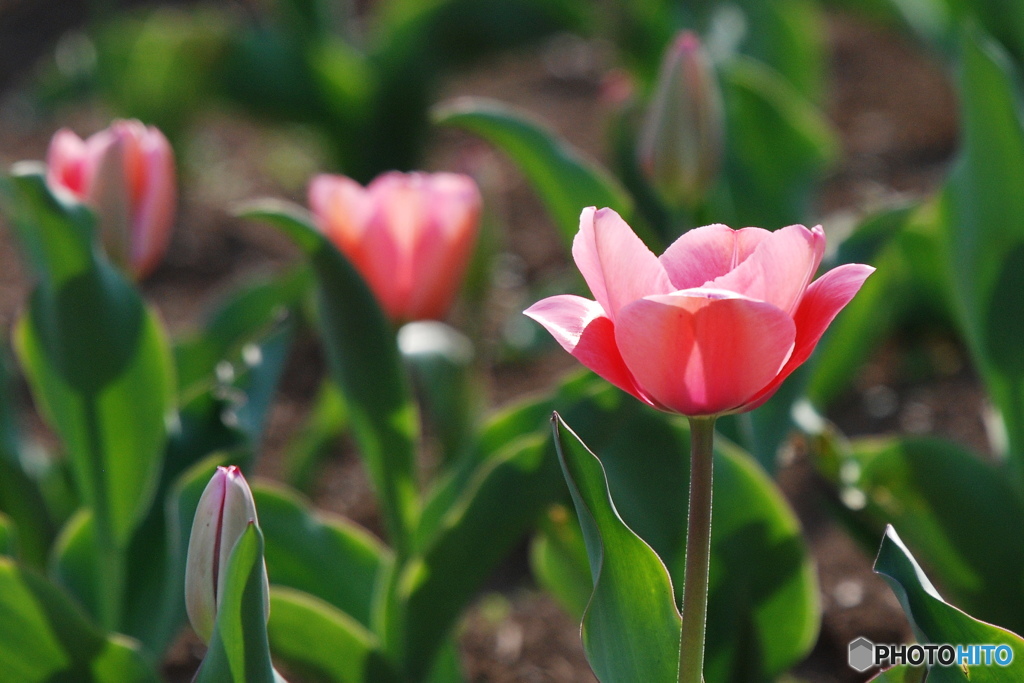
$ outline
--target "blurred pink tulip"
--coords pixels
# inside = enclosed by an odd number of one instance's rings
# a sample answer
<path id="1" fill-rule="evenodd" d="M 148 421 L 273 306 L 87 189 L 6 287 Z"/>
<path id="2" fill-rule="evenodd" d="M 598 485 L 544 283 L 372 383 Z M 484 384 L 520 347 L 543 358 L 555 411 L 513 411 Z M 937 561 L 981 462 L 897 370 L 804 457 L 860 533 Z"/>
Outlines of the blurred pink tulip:
<path id="1" fill-rule="evenodd" d="M 714 67 L 695 32 L 685 31 L 679 34 L 666 53 L 661 67 L 655 92 L 647 111 L 637 150 L 640 168 L 665 202 L 675 206 L 693 206 L 702 202 L 716 181 L 721 162 L 724 133 L 724 117 L 722 99 Z"/>
<path id="2" fill-rule="evenodd" d="M 535 304 L 524 313 L 542 324 L 569 353 L 605 379 L 655 408 L 689 416 L 707 416 L 749 411 L 772 396 L 784 379 L 809 357 L 828 325 L 853 297 L 874 268 L 856 263 L 839 266 L 812 283 L 826 243 L 822 229 L 794 225 L 772 232 L 758 228 L 733 230 L 723 225 L 709 225 L 689 231 L 673 243 L 660 257 L 655 256 L 613 210 L 586 208 L 573 247 L 573 257 L 597 301 L 571 295 L 552 296 Z"/>
<path id="3" fill-rule="evenodd" d="M 170 238 L 177 198 L 177 192 L 173 152 L 164 135 L 154 127 L 147 127 L 137 120 L 120 120 L 84 141 L 70 130 L 61 129 L 53 137 L 47 154 L 48 178 L 51 186 L 65 189 L 90 206 L 97 214 L 99 231 L 108 253 L 115 262 L 131 271 L 136 279 L 141 279 L 154 270 L 166 251 Z"/>
<path id="4" fill-rule="evenodd" d="M 185 598 L 187 614 L 195 632 L 204 642 L 209 643 L 224 587 L 225 575 L 232 552 L 238 540 L 249 525 L 258 523 L 254 499 L 241 471 L 236 466 L 218 467 L 199 500 L 189 540 L 186 564 Z M 264 566 L 263 575 L 264 606 L 269 616 L 269 587 Z"/>
<path id="5" fill-rule="evenodd" d="M 473 180 L 466 175 L 447 173 L 411 173 L 389 172 L 377 177 L 365 188 L 345 176 L 324 174 L 314 177 L 309 188 L 309 202 L 318 226 L 358 269 L 391 319 L 397 322 L 443 318 L 451 306 L 472 251 L 478 227 L 481 201 L 479 190 Z"/>

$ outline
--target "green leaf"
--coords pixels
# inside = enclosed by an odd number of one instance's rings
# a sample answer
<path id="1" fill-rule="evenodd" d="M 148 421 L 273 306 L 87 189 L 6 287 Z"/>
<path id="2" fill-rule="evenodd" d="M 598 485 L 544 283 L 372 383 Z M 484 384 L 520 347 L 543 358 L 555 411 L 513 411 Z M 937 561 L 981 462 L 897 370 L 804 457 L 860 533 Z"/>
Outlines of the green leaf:
<path id="1" fill-rule="evenodd" d="M 577 518 L 562 504 L 551 507 L 541 524 L 541 529 L 534 538 L 530 550 L 531 571 L 540 584 L 554 596 L 568 613 L 578 619 L 582 619 L 592 592 L 585 542 Z"/>
<path id="2" fill-rule="evenodd" d="M 150 505 L 166 434 L 165 421 L 172 408 L 173 376 L 167 342 L 156 316 L 147 309 L 133 287 L 92 248 L 92 216 L 86 209 L 51 195 L 39 167 L 23 167 L 2 183 L 2 198 L 40 280 L 26 312 L 15 330 L 16 349 L 42 413 L 61 438 L 71 460 L 77 484 L 87 506 L 94 510 L 99 530 L 123 548 Z"/>
<path id="3" fill-rule="evenodd" d="M 333 606 L 366 628 L 370 627 L 377 581 L 391 564 L 391 553 L 369 533 L 344 519 L 315 512 L 287 489 L 263 481 L 252 487 L 265 539 L 268 570 L 271 583 L 303 591 Z"/>
<path id="4" fill-rule="evenodd" d="M 159 679 L 140 653 L 136 643 L 122 636 L 105 636 L 86 620 L 70 600 L 51 584 L 30 571 L 20 567 L 7 558 L 0 558 L 0 669 L 7 680 L 31 683 L 68 680 L 96 683 L 156 683 Z"/>
<path id="5" fill-rule="evenodd" d="M 1012 313 L 1024 307 L 1024 199 L 1015 180 L 1024 173 L 1024 129 L 1021 124 L 1015 80 L 1003 51 L 989 38 L 976 29 L 964 31 L 958 80 L 963 134 L 958 157 L 942 197 L 943 262 L 948 285 L 970 349 L 994 403 L 1003 414 L 1009 437 L 1013 471 L 1019 489 L 1024 492 L 1024 355 L 1020 339 L 1024 338 L 1024 319 Z"/>
<path id="6" fill-rule="evenodd" d="M 437 106 L 433 113 L 436 124 L 457 127 L 480 136 L 503 151 L 521 171 L 541 198 L 552 217 L 565 244 L 569 247 L 578 230 L 581 209 L 588 206 L 609 207 L 617 211 L 628 221 L 632 212 L 632 202 L 629 196 L 608 171 L 525 114 L 497 101 L 481 98 L 465 98 Z"/>
<path id="7" fill-rule="evenodd" d="M 311 274 L 307 268 L 296 268 L 276 277 L 259 280 L 232 292 L 217 308 L 204 325 L 202 331 L 176 344 L 174 349 L 179 381 L 179 393 L 184 396 L 194 395 L 197 385 L 212 382 L 220 361 L 240 355 L 245 346 L 262 337 L 302 304 L 312 286 Z"/>
<path id="8" fill-rule="evenodd" d="M 838 157 L 838 144 L 836 136 L 823 114 L 772 69 L 750 58 L 737 57 L 723 66 L 722 85 L 729 133 L 725 167 L 729 206 L 713 198 L 712 207 L 718 217 L 727 217 L 731 225 L 753 225 L 775 228 L 801 221 L 806 214 L 813 186 L 822 171 Z"/>
<path id="9" fill-rule="evenodd" d="M 15 557 L 17 554 L 17 549 L 18 543 L 17 530 L 11 519 L 2 513 L 0 513 L 0 556 Z"/>
<path id="10" fill-rule="evenodd" d="M 933 571 L 958 604 L 979 617 L 1017 631 L 1024 630 L 1024 546 L 1005 542 L 1024 528 L 1024 505 L 1002 471 L 953 443 L 931 438 L 865 439 L 853 442 L 837 463 L 841 499 L 854 508 L 846 512 L 869 523 L 876 534 L 888 523 L 902 528 L 908 544 Z"/>
<path id="11" fill-rule="evenodd" d="M 773 483 L 748 456 L 719 436 L 716 446 L 711 568 L 705 675 L 708 680 L 761 681 L 781 673 L 802 659 L 814 644 L 819 621 L 818 590 L 815 572 L 794 515 Z M 605 386 L 603 401 L 596 397 L 571 416 L 578 433 L 600 456 L 615 507 L 625 524 L 651 546 L 668 568 L 677 588 L 681 588 L 686 534 L 689 436 L 685 421 L 657 413 L 615 389 Z"/>
<path id="12" fill-rule="evenodd" d="M 415 450 L 418 433 L 418 418 L 408 381 L 401 364 L 394 333 L 368 286 L 347 259 L 314 227 L 310 216 L 298 207 L 278 202 L 264 202 L 249 205 L 240 212 L 244 217 L 269 222 L 291 238 L 311 260 L 317 281 L 322 333 L 334 378 L 344 393 L 356 439 L 379 498 L 382 512 L 393 544 L 401 555 L 407 549 L 409 537 L 419 510 L 415 468 Z"/>
<path id="13" fill-rule="evenodd" d="M 450 503 L 432 526 L 432 533 L 419 540 L 417 551 L 395 569 L 389 583 L 385 619 L 386 647 L 407 678 L 418 681 L 427 675 L 457 618 L 496 566 L 531 527 L 541 512 L 554 498 L 558 489 L 557 469 L 550 450 L 539 436 L 527 436 L 509 444 L 474 471 L 473 476 L 457 489 Z"/>
<path id="14" fill-rule="evenodd" d="M 321 383 L 308 416 L 302 426 L 290 440 L 284 450 L 286 463 L 286 479 L 292 487 L 311 495 L 314 484 L 319 476 L 321 462 L 331 451 L 332 447 L 346 430 L 348 423 L 347 411 L 344 399 L 340 391 L 330 377 L 325 377 Z"/>
<path id="15" fill-rule="evenodd" d="M 928 677 L 929 683 L 964 682 L 976 683 L 999 682 L 1019 678 L 1024 670 L 1024 638 L 997 626 L 977 620 L 943 600 L 891 525 L 886 529 L 874 568 L 887 582 L 899 600 L 910 621 L 919 642 L 961 645 L 988 644 L 1009 646 L 1013 651 L 1013 662 L 1009 667 L 993 666 L 963 666 L 966 671 L 957 666 L 932 668 Z"/>
<path id="16" fill-rule="evenodd" d="M 18 536 L 18 558 L 37 569 L 43 566 L 49 546 L 55 534 L 54 524 L 36 478 L 30 475 L 24 463 L 25 457 L 16 425 L 17 418 L 8 375 L 6 354 L 0 351 L 0 511 L 7 514 L 11 533 Z"/>
<path id="17" fill-rule="evenodd" d="M 271 616 L 268 626 L 269 641 L 273 653 L 288 663 L 289 668 L 301 674 L 304 680 L 328 683 L 385 683 L 399 680 L 383 656 L 377 637 L 362 624 L 332 605 L 300 591 L 275 585 L 271 591 Z"/>
<path id="18" fill-rule="evenodd" d="M 559 458 L 579 516 L 593 575 L 594 591 L 583 620 L 583 639 L 589 662 L 598 678 L 606 683 L 642 681 L 665 683 L 676 680 L 678 672 L 679 637 L 681 622 L 676 606 L 668 570 L 654 551 L 623 522 L 612 502 L 604 469 L 598 460 L 556 414 L 552 421 Z"/>
<path id="19" fill-rule="evenodd" d="M 263 573 L 263 537 L 256 523 L 250 523 L 236 543 L 229 560 L 224 588 L 218 597 L 217 616 L 208 652 L 195 678 L 195 683 L 275 683 L 275 673 L 271 663 L 265 616 Z"/>

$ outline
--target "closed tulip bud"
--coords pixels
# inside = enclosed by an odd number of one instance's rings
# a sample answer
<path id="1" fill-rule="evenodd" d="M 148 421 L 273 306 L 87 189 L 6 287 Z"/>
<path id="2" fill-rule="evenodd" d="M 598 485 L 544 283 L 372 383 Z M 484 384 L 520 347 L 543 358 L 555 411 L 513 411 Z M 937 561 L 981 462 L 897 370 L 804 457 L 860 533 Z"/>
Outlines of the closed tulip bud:
<path id="1" fill-rule="evenodd" d="M 187 614 L 195 632 L 207 644 L 212 634 L 230 557 L 235 545 L 249 524 L 258 524 L 253 496 L 238 467 L 218 467 L 199 500 L 190 536 L 186 565 L 185 597 Z M 269 617 L 269 587 L 264 566 L 263 575 L 264 604 Z"/>
<path id="2" fill-rule="evenodd" d="M 468 176 L 450 173 L 390 172 L 377 177 L 365 188 L 345 176 L 324 174 L 314 177 L 309 188 L 309 203 L 318 227 L 357 268 L 390 318 L 396 323 L 444 317 L 452 304 L 473 249 L 478 229 L 481 197 L 475 182 Z"/>
<path id="3" fill-rule="evenodd" d="M 169 243 L 177 199 L 177 191 L 173 153 L 167 140 L 159 130 L 135 120 L 122 120 L 84 140 L 65 128 L 59 131 L 52 138 L 47 157 L 50 186 L 71 192 L 77 199 L 89 205 L 97 215 L 101 238 L 111 259 L 140 280 L 151 272 L 162 258 Z"/>
<path id="4" fill-rule="evenodd" d="M 714 68 L 695 33 L 682 32 L 665 55 L 659 74 L 654 96 L 648 108 L 641 133 L 638 155 L 641 169 L 665 202 L 673 206 L 694 207 L 702 201 L 717 178 L 722 152 L 724 123 L 721 96 Z"/>

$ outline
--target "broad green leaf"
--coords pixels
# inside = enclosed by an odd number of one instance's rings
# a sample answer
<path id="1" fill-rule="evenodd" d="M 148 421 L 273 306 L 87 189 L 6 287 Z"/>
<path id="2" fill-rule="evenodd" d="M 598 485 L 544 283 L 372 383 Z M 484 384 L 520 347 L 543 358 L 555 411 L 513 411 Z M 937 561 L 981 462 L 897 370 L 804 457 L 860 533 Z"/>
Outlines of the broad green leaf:
<path id="1" fill-rule="evenodd" d="M 583 619 L 583 639 L 589 662 L 598 678 L 606 683 L 642 681 L 668 683 L 677 679 L 681 620 L 676 605 L 668 570 L 650 546 L 632 531 L 620 517 L 611 498 L 602 464 L 557 416 L 552 421 L 559 458 L 580 519 L 593 578 L 594 591 Z"/>
<path id="2" fill-rule="evenodd" d="M 825 42 L 826 30 L 824 14 L 819 4 L 808 0 L 755 0 L 742 3 L 747 12 L 750 25 L 759 26 L 759 31 L 749 31 L 744 51 L 771 66 L 783 76 L 807 101 L 820 104 L 823 98 L 827 59 Z"/>
<path id="3" fill-rule="evenodd" d="M 18 406 L 12 393 L 10 367 L 5 347 L 0 349 L 0 511 L 8 515 L 11 531 L 18 536 L 18 558 L 24 563 L 39 568 L 44 565 L 47 551 L 55 533 L 54 525 L 36 477 L 31 476 L 25 463 L 25 456 L 18 428 Z"/>
<path id="4" fill-rule="evenodd" d="M 401 555 L 406 550 L 419 505 L 415 468 L 415 450 L 418 431 L 418 417 L 407 378 L 401 365 L 394 332 L 367 285 L 349 261 L 313 226 L 311 217 L 298 207 L 278 202 L 250 204 L 240 212 L 247 218 L 269 222 L 291 238 L 311 261 L 317 282 L 322 334 L 334 377 L 345 395 L 355 436 L 377 494 L 392 543 Z"/>
<path id="5" fill-rule="evenodd" d="M 258 526 L 251 522 L 235 544 L 226 569 L 227 576 L 222 593 L 218 597 L 217 616 L 208 652 L 196 675 L 195 683 L 275 683 L 275 673 L 271 663 L 265 616 L 263 577 L 263 540 Z"/>
<path id="6" fill-rule="evenodd" d="M 543 201 L 554 221 L 565 244 L 570 247 L 578 229 L 581 209 L 588 206 L 611 207 L 629 221 L 633 201 L 608 171 L 559 138 L 552 132 L 523 113 L 497 101 L 481 98 L 465 98 L 436 107 L 433 120 L 441 125 L 458 127 L 480 136 L 503 151 L 517 166 Z"/>
<path id="7" fill-rule="evenodd" d="M 942 196 L 940 224 L 943 230 L 943 260 L 948 285 L 970 349 L 994 403 L 1002 413 L 1008 432 L 1018 489 L 1024 491 L 1024 357 L 1021 341 L 1024 337 L 1024 318 L 1012 313 L 1024 307 L 1024 197 L 1016 180 L 1024 174 L 1024 129 L 1021 124 L 1016 79 L 1001 48 L 977 29 L 963 31 L 958 82 L 963 133 L 958 156 Z"/>
<path id="8" fill-rule="evenodd" d="M 399 680 L 382 654 L 377 637 L 362 624 L 334 606 L 306 593 L 286 587 L 274 586 L 271 590 L 271 616 L 268 626 L 269 641 L 273 653 L 287 663 L 291 669 L 302 675 L 304 681 L 315 681 L 325 683 L 385 683 Z"/>
<path id="9" fill-rule="evenodd" d="M 902 528 L 908 544 L 932 570 L 957 603 L 973 615 L 1014 630 L 1024 630 L 1024 545 L 1005 542 L 1024 528 L 1024 506 L 1003 471 L 953 443 L 931 438 L 865 439 L 853 442 L 837 463 L 841 499 L 854 508 L 849 513 L 868 522 L 876 534 L 888 523 Z"/>
<path id="10" fill-rule="evenodd" d="M 827 331 L 810 362 L 806 380 L 808 394 L 815 405 L 821 409 L 842 392 L 854 376 L 855 371 L 892 328 L 912 297 L 912 284 L 903 235 L 912 208 L 900 207 L 875 214 L 859 224 L 850 237 L 840 243 L 834 266 L 843 263 L 867 263 L 875 266 L 876 270 Z"/>
<path id="11" fill-rule="evenodd" d="M 63 680 L 87 683 L 156 683 L 159 679 L 140 653 L 136 643 L 121 636 L 105 636 L 83 617 L 79 609 L 57 588 L 32 572 L 16 565 L 8 558 L 0 558 L 0 670 L 6 680 L 28 683 L 44 683 Z"/>
<path id="12" fill-rule="evenodd" d="M 76 482 L 87 506 L 94 510 L 98 530 L 123 548 L 151 502 L 166 434 L 165 421 L 172 407 L 173 377 L 167 340 L 155 315 L 147 309 L 137 292 L 92 246 L 92 216 L 85 208 L 50 193 L 41 169 L 31 166 L 22 168 L 2 184 L 4 204 L 32 262 L 39 282 L 15 333 L 17 351 L 41 411 L 62 440 L 73 465 Z"/>
<path id="13" fill-rule="evenodd" d="M 531 571 L 540 584 L 550 592 L 573 617 L 582 619 L 592 592 L 585 542 L 577 518 L 563 505 L 556 505 L 550 509 L 531 545 L 530 552 Z"/>
<path id="14" fill-rule="evenodd" d="M 555 462 L 544 440 L 537 435 L 518 439 L 484 462 L 457 492 L 426 538 L 418 540 L 424 544 L 396 569 L 389 581 L 384 623 L 386 647 L 405 675 L 412 680 L 420 680 L 427 675 L 457 618 L 472 599 L 491 572 L 531 527 L 542 511 L 556 497 L 559 484 Z"/>
<path id="15" fill-rule="evenodd" d="M 932 667 L 927 678 L 929 683 L 966 682 L 974 683 L 1003 682 L 1020 678 L 1024 673 L 1024 639 L 1008 630 L 977 620 L 943 600 L 892 527 L 888 525 L 873 569 L 887 581 L 910 620 L 918 642 L 960 645 L 988 644 L 1009 646 L 1013 652 L 1013 662 L 1008 666 L 970 666 Z"/>
<path id="16" fill-rule="evenodd" d="M 188 397 L 194 393 L 196 385 L 213 381 L 218 364 L 225 359 L 238 356 L 246 345 L 266 335 L 267 331 L 279 324 L 285 316 L 294 315 L 294 310 L 302 303 L 312 286 L 310 272 L 305 268 L 298 268 L 272 278 L 257 281 L 231 293 L 211 315 L 200 332 L 176 344 L 174 350 L 179 382 L 179 393 Z"/>
<path id="17" fill-rule="evenodd" d="M 311 410 L 302 426 L 290 440 L 284 450 L 286 463 L 286 479 L 291 486 L 307 494 L 311 493 L 316 480 L 319 475 L 321 461 L 331 452 L 331 448 L 345 431 L 348 425 L 348 416 L 344 399 L 335 382 L 329 377 L 325 377 L 321 382 Z"/>
<path id="18" fill-rule="evenodd" d="M 100 613 L 100 604 L 101 596 L 97 592 L 97 586 L 100 580 L 98 573 L 97 548 L 93 516 L 88 509 L 81 509 L 71 517 L 55 541 L 49 562 L 49 573 L 54 582 L 74 597 L 87 614 L 96 615 Z"/>
<path id="19" fill-rule="evenodd" d="M 746 454 L 719 436 L 716 456 L 706 674 L 708 680 L 764 680 L 785 671 L 805 656 L 814 643 L 819 622 L 817 582 L 813 564 L 800 535 L 798 522 L 779 491 Z M 586 408 L 592 413 L 584 423 L 577 420 L 587 413 L 577 410 L 571 424 L 602 461 L 615 509 L 628 526 L 650 545 L 667 566 L 677 588 L 681 588 L 686 533 L 689 437 L 685 421 L 652 411 L 621 392 L 606 386 L 604 401 L 593 400 Z M 571 602 L 572 596 L 563 594 L 562 601 Z"/>
<path id="20" fill-rule="evenodd" d="M 724 173 L 730 206 L 712 198 L 713 209 L 731 225 L 755 225 L 772 229 L 801 221 L 806 214 L 813 186 L 820 175 L 838 156 L 838 141 L 824 115 L 772 69 L 750 58 L 738 57 L 722 66 L 722 83 L 727 122 L 728 140 Z"/>
<path id="21" fill-rule="evenodd" d="M 0 513 L 0 556 L 16 557 L 18 545 L 17 529 L 10 518 L 2 513 Z"/>
<path id="22" fill-rule="evenodd" d="M 303 591 L 333 606 L 366 628 L 371 627 L 371 617 L 377 581 L 391 562 L 391 553 L 371 535 L 347 520 L 315 512 L 287 489 L 261 481 L 252 487 L 264 536 L 269 577 L 272 584 Z"/>

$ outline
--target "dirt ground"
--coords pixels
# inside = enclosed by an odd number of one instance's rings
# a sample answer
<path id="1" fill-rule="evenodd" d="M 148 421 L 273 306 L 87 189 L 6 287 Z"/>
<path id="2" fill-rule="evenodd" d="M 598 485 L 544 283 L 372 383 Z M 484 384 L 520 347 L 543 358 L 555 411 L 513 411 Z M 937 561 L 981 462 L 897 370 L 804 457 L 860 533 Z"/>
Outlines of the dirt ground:
<path id="1" fill-rule="evenodd" d="M 941 68 L 908 39 L 845 16 L 829 17 L 830 81 L 828 113 L 841 135 L 846 158 L 822 186 L 816 217 L 823 221 L 900 194 L 920 195 L 936 187 L 956 146 L 955 99 Z M 164 264 L 145 285 L 145 294 L 159 309 L 172 333 L 188 331 L 218 296 L 252 275 L 280 267 L 296 258 L 292 247 L 272 231 L 230 218 L 226 208 L 234 201 L 268 194 L 302 201 L 304 181 L 321 163 L 313 148 L 283 169 L 273 166 L 282 135 L 224 114 L 210 114 L 197 133 L 183 171 L 182 208 L 172 247 Z M 779 471 L 778 480 L 800 518 L 818 565 L 824 614 L 820 640 L 810 657 L 793 672 L 803 681 L 863 681 L 845 665 L 847 642 L 862 635 L 884 643 L 906 638 L 909 629 L 894 596 L 870 570 L 872 559 L 826 514 L 825 503 L 832 493 L 799 455 Z M 468 680 L 501 683 L 514 681 L 577 682 L 594 680 L 583 657 L 577 624 L 531 582 L 522 547 L 491 581 L 461 626 L 462 658 Z M 939 338 L 930 341 L 946 359 L 942 373 L 923 379 L 906 371 L 900 341 L 891 343 L 859 373 L 854 390 L 839 400 L 829 416 L 850 434 L 894 432 L 938 433 L 983 450 L 986 446 L 980 415 L 982 392 L 955 342 Z M 601 78 L 609 56 L 592 44 L 568 43 L 577 56 L 570 69 L 552 67 L 568 45 L 563 38 L 536 50 L 484 64 L 446 85 L 445 95 L 486 95 L 510 101 L 542 117 L 572 142 L 600 159 L 604 151 L 607 107 L 601 100 Z M 525 183 L 510 166 L 476 140 L 446 131 L 438 135 L 429 166 L 473 171 L 487 178 L 488 211 L 507 227 L 496 307 L 517 308 L 523 282 L 566 266 L 552 226 Z M 14 86 L 0 93 L 0 164 L 43 157 L 49 137 L 58 125 L 89 133 L 105 125 L 108 115 L 94 108 L 66 110 L 42 118 Z M 314 342 L 298 345 L 270 421 L 260 474 L 279 475 L 281 447 L 304 417 L 324 366 Z M 352 449 L 341 445 L 318 481 L 316 502 L 377 529 L 372 496 Z M 497 366 L 491 379 L 492 400 L 497 405 L 547 386 L 552 375 L 575 366 L 567 354 L 557 354 L 529 366 Z M 0 232 L 0 333 L 7 334 L 29 288 L 6 230 Z M 167 672 L 184 677 L 199 649 L 185 639 Z M 5 81 L 25 86 L 25 75 Z"/>

